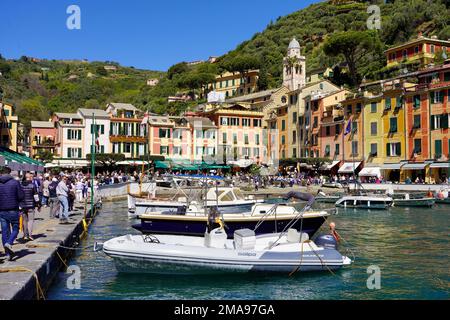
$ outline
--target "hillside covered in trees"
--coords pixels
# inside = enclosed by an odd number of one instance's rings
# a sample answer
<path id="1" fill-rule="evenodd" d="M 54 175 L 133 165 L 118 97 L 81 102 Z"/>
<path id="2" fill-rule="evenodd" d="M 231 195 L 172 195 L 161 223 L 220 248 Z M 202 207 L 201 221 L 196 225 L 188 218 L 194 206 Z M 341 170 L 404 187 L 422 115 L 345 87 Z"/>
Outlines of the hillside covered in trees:
<path id="1" fill-rule="evenodd" d="M 24 57 L 18 60 L 5 60 L 0 57 L 0 93 L 5 101 L 15 104 L 22 122 L 28 124 L 30 119 L 47 119 L 53 111 L 75 111 L 78 107 L 103 108 L 109 101 L 134 103 L 137 107 L 159 113 L 179 114 L 197 102 L 167 104 L 167 97 L 180 92 L 201 94 L 205 92 L 206 84 L 212 81 L 216 75 L 224 71 L 235 71 L 243 73 L 252 68 L 260 68 L 259 89 L 276 87 L 281 83 L 282 61 L 290 40 L 296 36 L 302 47 L 302 54 L 307 57 L 307 71 L 327 67 L 336 67 L 332 81 L 339 85 L 354 87 L 363 79 L 378 79 L 386 76 L 384 51 L 391 46 L 416 38 L 419 32 L 428 37 L 435 35 L 441 39 L 450 39 L 450 0 L 393 0 L 357 1 L 333 0 L 313 4 L 304 9 L 270 22 L 265 30 L 257 33 L 249 40 L 242 43 L 212 64 L 206 62 L 192 66 L 185 63 L 177 63 L 164 73 L 126 68 L 110 62 L 102 62 L 32 61 Z M 371 14 L 366 11 L 370 4 L 377 4 L 381 10 L 381 30 L 367 30 L 367 20 Z M 147 86 L 145 81 L 150 78 L 160 78 L 159 84 L 153 87 Z M 116 71 L 106 71 L 103 65 L 117 65 Z M 343 64 L 350 72 L 340 72 Z"/>

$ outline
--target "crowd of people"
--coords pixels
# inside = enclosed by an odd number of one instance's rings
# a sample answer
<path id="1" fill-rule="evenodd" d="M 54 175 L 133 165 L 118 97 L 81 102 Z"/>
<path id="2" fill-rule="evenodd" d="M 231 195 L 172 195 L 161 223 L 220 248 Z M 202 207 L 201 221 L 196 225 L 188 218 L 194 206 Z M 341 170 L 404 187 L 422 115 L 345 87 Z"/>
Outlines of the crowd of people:
<path id="1" fill-rule="evenodd" d="M 69 212 L 73 211 L 75 201 L 83 202 L 89 195 L 90 182 L 88 178 L 80 172 L 52 174 L 48 173 L 41 175 L 35 175 L 31 173 L 27 173 L 20 177 L 15 173 L 12 174 L 8 167 L 0 167 L 0 219 L 2 234 L 2 243 L 7 257 L 11 260 L 15 254 L 12 246 L 22 230 L 22 235 L 21 242 L 34 241 L 33 232 L 33 227 L 36 216 L 41 212 L 41 208 L 45 207 L 49 207 L 49 214 L 51 219 L 59 219 L 60 224 L 69 224 Z"/>

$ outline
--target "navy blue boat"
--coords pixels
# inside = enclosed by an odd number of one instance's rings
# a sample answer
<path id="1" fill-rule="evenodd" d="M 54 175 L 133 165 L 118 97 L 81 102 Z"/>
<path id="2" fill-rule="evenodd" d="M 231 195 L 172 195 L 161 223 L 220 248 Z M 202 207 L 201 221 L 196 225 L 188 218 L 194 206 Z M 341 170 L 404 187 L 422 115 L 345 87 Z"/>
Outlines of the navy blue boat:
<path id="1" fill-rule="evenodd" d="M 278 233 L 282 231 L 288 223 L 294 223 L 291 227 L 306 233 L 311 237 L 316 233 L 326 220 L 330 213 L 326 211 L 310 211 L 303 213 L 303 219 L 298 219 L 294 222 L 291 220 L 299 213 L 294 207 L 282 205 L 277 205 L 277 213 L 264 216 L 267 211 L 267 207 L 275 206 L 268 204 L 257 204 L 258 212 L 253 211 L 253 215 L 247 214 L 223 214 L 224 220 L 225 230 L 229 238 L 233 238 L 235 230 L 247 228 L 255 231 L 256 234 Z M 138 230 L 144 234 L 168 234 L 181 235 L 204 236 L 208 220 L 207 215 L 182 215 L 174 213 L 151 213 L 139 216 L 141 223 L 133 225 L 134 229 Z"/>

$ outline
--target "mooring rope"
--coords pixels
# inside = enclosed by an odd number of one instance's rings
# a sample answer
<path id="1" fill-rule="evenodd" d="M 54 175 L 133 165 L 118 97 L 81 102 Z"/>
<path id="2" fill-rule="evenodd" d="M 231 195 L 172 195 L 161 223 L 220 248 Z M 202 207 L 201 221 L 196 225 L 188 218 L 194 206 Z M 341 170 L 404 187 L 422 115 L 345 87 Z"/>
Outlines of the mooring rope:
<path id="1" fill-rule="evenodd" d="M 2 268 L 0 269 L 0 273 L 17 272 L 28 272 L 32 274 L 35 279 L 36 283 L 36 294 L 37 300 L 41 299 L 45 300 L 45 296 L 43 290 L 36 272 L 33 271 L 25 267 L 21 266 L 16 266 L 18 267 L 8 268 Z"/>

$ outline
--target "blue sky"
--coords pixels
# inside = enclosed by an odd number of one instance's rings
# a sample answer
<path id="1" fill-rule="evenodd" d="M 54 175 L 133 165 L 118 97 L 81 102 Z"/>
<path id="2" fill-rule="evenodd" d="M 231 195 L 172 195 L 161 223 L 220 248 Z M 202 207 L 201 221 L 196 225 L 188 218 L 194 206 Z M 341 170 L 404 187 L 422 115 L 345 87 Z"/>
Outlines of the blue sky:
<path id="1" fill-rule="evenodd" d="M 0 0 L 1 25 L 0 30 L 0 53 L 7 58 L 18 58 L 23 55 L 52 59 L 87 59 L 91 61 L 116 61 L 123 65 L 146 69 L 163 70 L 178 62 L 205 59 L 212 55 L 221 55 L 235 48 L 238 44 L 264 29 L 270 21 L 305 7 L 318 0 L 163 0 L 108 0 Z M 81 30 L 68 30 L 65 22 L 69 16 L 66 12 L 67 7 L 74 4 L 81 8 Z"/>

